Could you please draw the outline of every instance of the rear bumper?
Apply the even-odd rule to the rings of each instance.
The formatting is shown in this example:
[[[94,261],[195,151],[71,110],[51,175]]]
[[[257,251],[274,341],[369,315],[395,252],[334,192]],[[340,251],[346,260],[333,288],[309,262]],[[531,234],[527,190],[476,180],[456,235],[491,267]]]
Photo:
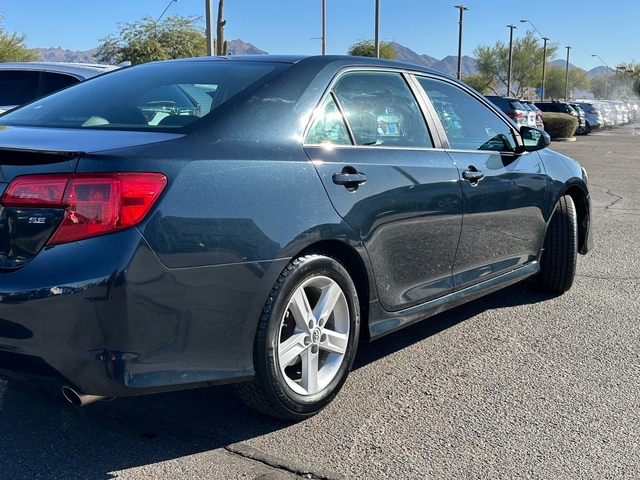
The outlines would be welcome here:
[[[22,269],[0,274],[0,370],[30,375],[54,376],[83,393],[107,396],[128,396],[245,379],[253,375],[252,349],[256,325],[269,290],[265,285],[272,285],[287,261],[201,267],[173,270],[167,269],[150,249],[137,230],[130,229],[105,236],[45,249]],[[100,256],[85,257],[85,252],[101,252]]]

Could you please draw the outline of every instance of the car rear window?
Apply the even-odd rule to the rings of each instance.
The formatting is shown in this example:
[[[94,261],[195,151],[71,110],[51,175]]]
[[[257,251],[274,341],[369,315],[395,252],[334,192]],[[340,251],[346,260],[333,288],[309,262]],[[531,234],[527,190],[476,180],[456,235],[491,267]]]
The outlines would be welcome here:
[[[93,78],[0,117],[0,124],[9,125],[128,130],[152,130],[163,131],[181,129],[196,123],[243,93],[247,93],[283,69],[288,65],[263,62],[234,61],[208,61],[151,63],[123,69]]]

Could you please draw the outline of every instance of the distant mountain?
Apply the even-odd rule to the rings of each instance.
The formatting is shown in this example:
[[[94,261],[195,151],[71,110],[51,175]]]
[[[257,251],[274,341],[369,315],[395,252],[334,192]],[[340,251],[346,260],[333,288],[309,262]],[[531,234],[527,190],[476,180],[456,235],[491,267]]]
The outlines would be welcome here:
[[[430,67],[454,77],[457,75],[458,56],[448,56],[433,65]],[[462,77],[469,76],[478,72],[475,66],[475,60],[468,56],[463,55],[461,63],[461,73]]]
[[[557,59],[547,63],[548,65],[552,65],[561,67],[561,68],[565,69],[567,64],[566,60],[561,59]],[[569,70],[576,68],[574,65],[569,62]]]
[[[394,51],[396,55],[396,60],[412,63],[429,67],[438,62],[439,60],[433,57],[426,55],[422,55],[418,54],[412,50],[402,45],[395,42],[392,42],[390,45]]]
[[[83,63],[99,63],[95,56],[98,50],[98,47],[85,51],[74,51],[58,48],[35,48],[41,54],[41,61],[48,62]],[[251,44],[239,39],[228,41],[228,51],[230,55],[263,54],[267,53]]]
[[[608,74],[610,75],[615,72],[615,70],[604,66],[599,66],[592,69],[587,72],[588,78],[591,79],[597,76],[603,76],[603,77]]]
[[[95,56],[97,52],[97,47],[87,51],[74,51],[62,49],[59,47],[55,48],[39,48],[35,49],[41,54],[41,61],[50,62],[97,63]]]
[[[419,54],[408,48],[393,41],[391,45],[396,54],[396,58],[401,61],[412,63],[429,67],[455,77],[457,73],[457,56],[451,55],[440,60],[425,54]],[[76,51],[66,50],[58,48],[42,48],[36,49],[41,53],[42,61],[51,62],[66,62],[97,63],[95,56],[97,52],[97,48],[86,51]],[[230,55],[263,54],[269,53],[239,39],[228,41],[228,50]],[[477,73],[474,58],[467,56],[462,56],[461,69],[463,77]],[[606,75],[607,68],[603,66],[598,66],[586,72],[589,78]],[[558,59],[548,63],[551,65],[556,65],[565,68],[566,60]],[[577,68],[569,62],[569,69]],[[608,71],[611,75],[615,71],[609,67]]]
[[[458,56],[448,56],[441,60],[425,54],[418,54],[412,50],[392,41],[391,46],[396,54],[396,58],[399,60],[429,67],[455,77],[457,73]],[[461,72],[463,76],[471,75],[477,72],[474,59],[468,56],[463,56],[461,63]]]
[[[259,49],[253,45],[244,41],[240,39],[236,39],[228,42],[228,53],[231,55],[261,54],[267,54],[268,52]]]

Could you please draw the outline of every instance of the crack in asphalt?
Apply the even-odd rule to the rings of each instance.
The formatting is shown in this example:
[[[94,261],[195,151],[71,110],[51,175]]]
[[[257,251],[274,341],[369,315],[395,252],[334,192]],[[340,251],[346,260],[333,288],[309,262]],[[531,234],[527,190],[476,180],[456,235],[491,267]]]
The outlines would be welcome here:
[[[319,480],[341,480],[343,476],[331,473],[324,473],[312,472],[300,467],[293,467],[289,465],[283,460],[266,454],[244,443],[236,443],[222,447],[232,454],[240,456],[244,458],[259,462],[274,469],[283,470],[304,479]]]

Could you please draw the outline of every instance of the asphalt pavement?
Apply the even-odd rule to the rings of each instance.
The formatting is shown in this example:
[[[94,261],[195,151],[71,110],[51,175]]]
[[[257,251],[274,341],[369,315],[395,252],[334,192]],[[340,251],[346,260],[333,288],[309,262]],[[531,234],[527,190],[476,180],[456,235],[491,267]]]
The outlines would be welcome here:
[[[341,393],[328,408],[308,421],[292,424],[258,416],[238,403],[227,386],[103,402],[80,408],[65,402],[58,393],[13,381],[0,380],[0,477],[4,479],[290,479],[298,478],[327,479],[636,479],[640,477],[640,194],[639,184],[640,124],[592,133],[573,142],[554,142],[551,148],[579,160],[587,168],[593,200],[594,251],[579,260],[577,278],[571,291],[555,298],[532,291],[526,281],[360,347],[354,369]]]

